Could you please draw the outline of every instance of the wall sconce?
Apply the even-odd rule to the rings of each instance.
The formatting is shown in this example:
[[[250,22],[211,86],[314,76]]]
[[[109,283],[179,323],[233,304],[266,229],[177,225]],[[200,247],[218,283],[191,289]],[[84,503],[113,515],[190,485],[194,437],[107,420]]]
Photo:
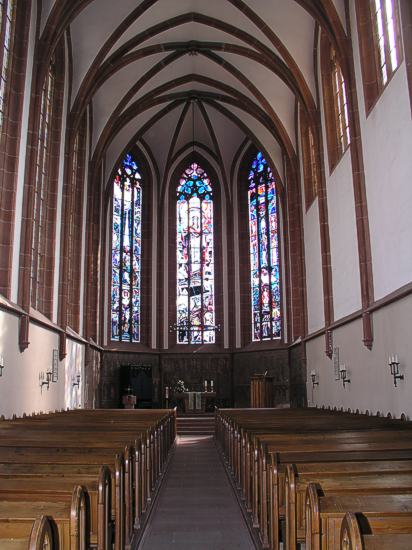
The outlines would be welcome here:
[[[4,366],[4,357],[2,354],[0,357],[0,377],[1,377],[3,372]]]
[[[393,376],[394,382],[394,386],[397,387],[397,380],[402,380],[404,379],[404,375],[400,375],[399,372],[399,363],[398,356],[396,353],[394,356],[390,356],[388,362],[388,363],[390,367],[391,375]]]
[[[72,376],[72,387],[79,387],[80,383],[80,375],[79,373],[76,377]]]
[[[39,385],[42,391],[43,386],[47,386],[47,390],[49,390],[50,383],[52,376],[52,372],[48,371],[50,372],[43,373],[45,372],[40,372],[39,375]]]
[[[346,366],[347,365],[344,364],[340,365],[340,380],[342,380],[343,386],[345,389],[346,384],[351,382],[352,381],[348,378],[347,377],[347,371]]]
[[[312,387],[314,390],[315,386],[319,385],[319,381],[317,379],[317,375],[314,369],[313,371],[312,369],[311,373]]]

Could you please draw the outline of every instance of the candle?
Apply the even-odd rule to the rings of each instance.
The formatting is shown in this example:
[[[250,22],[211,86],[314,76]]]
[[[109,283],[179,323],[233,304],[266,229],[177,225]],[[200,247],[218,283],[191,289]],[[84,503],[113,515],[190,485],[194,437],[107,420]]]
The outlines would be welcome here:
[[[213,393],[213,387],[214,383],[212,379],[211,381],[211,390]]]
[[[396,354],[395,353],[394,361],[395,363],[399,363],[398,359],[398,355]]]
[[[345,364],[341,364],[343,365],[340,365],[340,372],[344,372],[346,369]]]
[[[167,385],[165,388],[165,398],[168,399],[169,397],[169,388]]]
[[[315,376],[316,374],[315,370],[312,370],[311,372],[311,376]]]
[[[205,380],[204,383],[204,391],[207,392],[207,380]]]

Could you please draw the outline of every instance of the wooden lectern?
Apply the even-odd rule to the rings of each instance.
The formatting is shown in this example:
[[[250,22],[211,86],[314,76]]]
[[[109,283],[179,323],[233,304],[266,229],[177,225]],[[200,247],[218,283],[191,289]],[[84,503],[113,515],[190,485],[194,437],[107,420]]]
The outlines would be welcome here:
[[[251,408],[268,408],[273,407],[273,377],[268,377],[262,374],[256,374],[251,377]]]

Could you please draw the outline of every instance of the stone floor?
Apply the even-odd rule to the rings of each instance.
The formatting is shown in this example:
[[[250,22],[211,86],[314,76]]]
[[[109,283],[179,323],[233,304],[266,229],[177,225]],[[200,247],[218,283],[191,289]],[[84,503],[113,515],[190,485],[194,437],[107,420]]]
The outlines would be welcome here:
[[[168,549],[189,550],[255,550],[254,545],[236,498],[218,454],[212,436],[178,436],[177,445],[147,527],[139,546],[139,550],[164,550]]]

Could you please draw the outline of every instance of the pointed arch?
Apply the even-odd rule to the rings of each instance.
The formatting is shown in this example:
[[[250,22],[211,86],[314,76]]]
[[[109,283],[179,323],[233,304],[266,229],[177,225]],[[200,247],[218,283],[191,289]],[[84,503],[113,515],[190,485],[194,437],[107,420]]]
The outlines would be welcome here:
[[[166,220],[168,227],[168,280],[169,326],[173,326],[175,333],[169,341],[169,347],[177,346],[180,351],[192,351],[194,346],[207,345],[209,350],[221,345],[223,340],[220,330],[223,319],[222,239],[222,206],[221,202],[222,184],[217,173],[206,157],[197,151],[192,151],[182,158],[171,174],[168,192],[168,214]]]
[[[278,210],[275,179],[269,166],[263,154],[259,151],[254,157],[249,168],[248,185],[248,215],[249,237],[252,328],[252,341],[272,340],[281,337],[279,250],[278,221]]]
[[[191,162],[184,171],[180,178],[176,193],[176,307],[177,343],[182,344],[194,344],[215,343],[215,297],[214,274],[214,235],[213,192],[211,180],[202,166],[195,162]]]

